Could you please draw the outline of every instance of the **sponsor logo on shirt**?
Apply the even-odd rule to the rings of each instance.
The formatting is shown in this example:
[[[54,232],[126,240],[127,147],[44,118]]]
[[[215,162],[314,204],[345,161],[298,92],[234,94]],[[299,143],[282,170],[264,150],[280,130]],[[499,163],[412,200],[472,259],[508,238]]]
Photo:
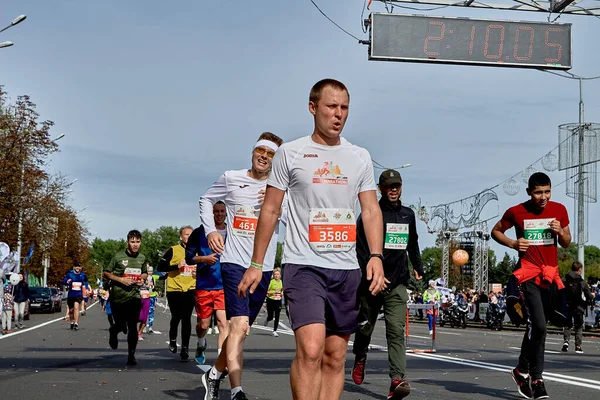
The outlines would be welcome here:
[[[308,154],[304,154],[303,158],[318,158],[318,154],[312,153],[306,153]]]
[[[324,162],[323,167],[316,170],[313,177],[313,183],[324,184],[335,184],[348,185],[348,177],[343,175],[339,166],[330,162]]]
[[[325,213],[319,211],[314,217],[312,221],[313,223],[316,222],[329,222],[329,219]]]

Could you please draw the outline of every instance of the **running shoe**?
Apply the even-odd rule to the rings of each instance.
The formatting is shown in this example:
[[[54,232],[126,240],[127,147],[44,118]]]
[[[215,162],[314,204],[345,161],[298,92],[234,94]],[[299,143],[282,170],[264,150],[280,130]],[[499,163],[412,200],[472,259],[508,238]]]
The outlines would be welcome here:
[[[518,386],[518,391],[521,396],[530,400],[533,396],[529,374],[526,378],[519,372],[517,368],[510,370],[511,376]]]

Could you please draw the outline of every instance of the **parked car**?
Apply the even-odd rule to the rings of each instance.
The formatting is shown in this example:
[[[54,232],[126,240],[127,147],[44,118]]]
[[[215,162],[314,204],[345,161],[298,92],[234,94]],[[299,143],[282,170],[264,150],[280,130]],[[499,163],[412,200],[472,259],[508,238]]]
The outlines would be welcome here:
[[[30,308],[34,311],[45,311],[53,314],[56,310],[56,299],[53,294],[50,288],[38,287],[30,287]]]
[[[53,296],[55,310],[60,312],[62,309],[62,292],[57,288],[50,288],[51,291]]]

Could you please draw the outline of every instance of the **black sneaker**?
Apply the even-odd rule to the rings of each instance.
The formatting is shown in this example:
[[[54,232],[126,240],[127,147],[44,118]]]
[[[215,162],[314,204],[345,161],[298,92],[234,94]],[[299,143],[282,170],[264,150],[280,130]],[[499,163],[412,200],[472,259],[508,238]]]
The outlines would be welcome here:
[[[524,398],[531,399],[533,395],[531,387],[530,376],[525,377],[519,373],[518,369],[516,368],[509,371],[513,379],[518,386],[518,391]]]
[[[532,382],[531,386],[533,390],[533,399],[537,400],[540,399],[548,399],[549,397],[545,387],[544,381],[540,379],[537,380],[533,382]]]
[[[116,350],[118,347],[118,332],[114,329],[111,327],[109,330],[109,345],[112,349]]]
[[[72,330],[74,330],[74,325],[76,324],[72,323],[70,325],[70,330],[74,331]]]
[[[564,343],[561,350],[563,351],[561,352],[567,352],[568,350],[569,345],[568,342],[564,342]]]
[[[211,368],[203,374],[201,380],[206,392],[203,400],[219,400],[219,391],[221,379],[211,379],[210,374]]]
[[[137,361],[135,357],[133,356],[128,356],[128,359],[126,365],[130,366],[134,366],[137,365]]]
[[[176,352],[177,354],[177,345],[176,340],[170,340],[168,350],[169,348],[169,351],[175,354]]]
[[[180,357],[182,361],[187,361],[189,358],[189,352],[187,347],[183,347],[183,345],[181,348]]]
[[[77,331],[79,330],[79,328],[78,324],[74,324],[74,330]]]
[[[582,350],[581,346],[577,346],[576,345],[575,352],[579,354],[583,354],[583,350]]]
[[[249,400],[243,391],[241,391],[237,393],[236,394],[232,399],[235,400]]]

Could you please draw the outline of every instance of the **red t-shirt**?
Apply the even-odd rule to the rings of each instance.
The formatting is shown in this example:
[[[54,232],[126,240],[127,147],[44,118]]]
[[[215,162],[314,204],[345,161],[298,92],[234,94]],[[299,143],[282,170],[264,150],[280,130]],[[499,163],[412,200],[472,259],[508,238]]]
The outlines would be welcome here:
[[[529,201],[512,207],[507,210],[500,221],[503,229],[507,230],[514,226],[517,239],[524,237],[530,241],[531,245],[526,252],[519,252],[519,258],[526,260],[540,267],[545,265],[550,266],[557,266],[558,259],[557,236],[549,229],[549,223],[555,219],[560,222],[563,229],[569,225],[569,220],[567,211],[564,205],[556,202],[549,201],[544,209],[540,211],[535,210],[530,199]]]

